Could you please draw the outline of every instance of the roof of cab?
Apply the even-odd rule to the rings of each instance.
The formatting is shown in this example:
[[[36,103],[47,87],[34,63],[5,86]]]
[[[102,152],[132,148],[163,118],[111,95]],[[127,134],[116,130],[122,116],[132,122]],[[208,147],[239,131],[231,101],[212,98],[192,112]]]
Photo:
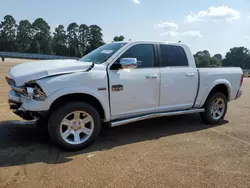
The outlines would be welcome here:
[[[125,43],[123,42],[132,44],[135,43],[145,43],[160,44],[166,44],[180,46],[187,46],[187,45],[180,42],[165,41],[161,41],[147,40],[139,40],[135,41],[119,41],[115,43]]]

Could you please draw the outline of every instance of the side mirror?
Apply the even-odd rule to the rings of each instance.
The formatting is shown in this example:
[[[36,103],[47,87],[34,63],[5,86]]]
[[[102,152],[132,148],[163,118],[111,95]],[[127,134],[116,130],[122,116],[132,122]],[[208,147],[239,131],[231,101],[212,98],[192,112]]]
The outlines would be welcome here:
[[[137,67],[137,59],[135,58],[124,58],[120,59],[120,64],[122,69],[133,69]]]

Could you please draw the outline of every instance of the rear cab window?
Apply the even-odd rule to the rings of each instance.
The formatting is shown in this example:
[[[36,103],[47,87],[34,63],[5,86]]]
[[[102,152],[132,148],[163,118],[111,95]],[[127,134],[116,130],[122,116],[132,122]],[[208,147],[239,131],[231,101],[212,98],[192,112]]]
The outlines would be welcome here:
[[[159,45],[160,53],[160,67],[185,67],[189,66],[188,61],[186,54],[186,53],[183,48],[184,47],[178,46],[161,44]]]

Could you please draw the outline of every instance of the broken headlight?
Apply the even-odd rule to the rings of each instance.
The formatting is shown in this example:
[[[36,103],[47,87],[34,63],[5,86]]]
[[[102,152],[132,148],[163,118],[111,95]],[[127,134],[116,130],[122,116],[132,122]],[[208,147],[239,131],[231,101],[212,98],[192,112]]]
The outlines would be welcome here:
[[[47,96],[46,95],[43,90],[42,90],[38,84],[30,84],[32,85],[28,85],[26,88],[27,94],[30,99],[38,100],[42,101],[46,99]]]

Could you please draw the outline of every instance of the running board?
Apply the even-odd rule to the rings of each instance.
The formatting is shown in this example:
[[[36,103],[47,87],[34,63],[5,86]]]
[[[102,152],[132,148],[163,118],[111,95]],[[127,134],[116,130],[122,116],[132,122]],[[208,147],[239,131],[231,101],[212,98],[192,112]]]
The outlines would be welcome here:
[[[112,122],[111,123],[111,127],[114,127],[130,123],[139,121],[149,119],[160,117],[169,116],[181,115],[186,114],[190,114],[203,112],[206,110],[204,109],[190,109],[192,110],[179,111],[171,112],[155,113],[141,116],[128,119],[123,120],[119,120]]]

